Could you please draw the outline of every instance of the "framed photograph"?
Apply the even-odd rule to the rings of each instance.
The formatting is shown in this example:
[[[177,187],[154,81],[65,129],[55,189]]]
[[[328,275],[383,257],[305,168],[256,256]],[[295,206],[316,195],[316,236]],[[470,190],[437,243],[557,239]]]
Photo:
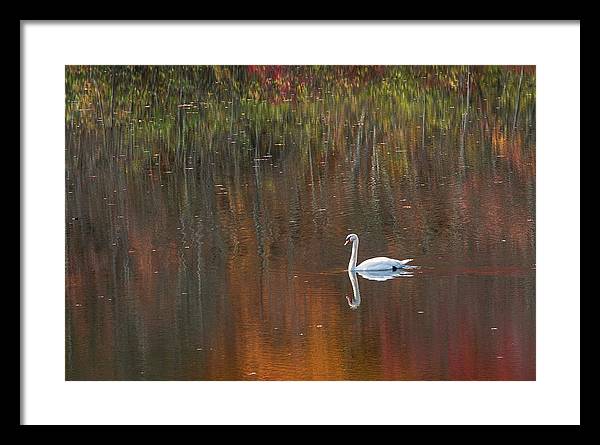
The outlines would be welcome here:
[[[510,424],[579,423],[579,23],[251,23],[23,23],[23,79],[25,186],[25,262],[22,423],[301,424]],[[116,50],[132,37],[135,29],[136,50]],[[347,414],[349,404],[362,410],[358,418]],[[556,269],[568,257],[570,274]]]

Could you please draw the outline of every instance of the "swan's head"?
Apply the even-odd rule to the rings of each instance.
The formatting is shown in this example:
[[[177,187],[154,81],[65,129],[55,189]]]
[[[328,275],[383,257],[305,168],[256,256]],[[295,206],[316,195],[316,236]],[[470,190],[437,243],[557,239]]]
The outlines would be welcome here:
[[[358,236],[355,234],[351,234],[346,237],[346,239],[344,245],[346,245],[351,242],[355,242],[353,241],[358,240]]]

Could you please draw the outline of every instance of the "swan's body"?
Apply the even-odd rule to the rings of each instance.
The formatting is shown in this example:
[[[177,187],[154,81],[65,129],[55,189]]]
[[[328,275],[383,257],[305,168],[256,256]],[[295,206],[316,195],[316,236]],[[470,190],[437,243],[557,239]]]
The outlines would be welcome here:
[[[405,268],[412,259],[399,260],[386,257],[376,257],[364,261],[356,266],[359,240],[357,234],[351,234],[347,236],[345,244],[352,242],[352,251],[348,267],[348,271],[386,271],[390,270],[393,271]]]

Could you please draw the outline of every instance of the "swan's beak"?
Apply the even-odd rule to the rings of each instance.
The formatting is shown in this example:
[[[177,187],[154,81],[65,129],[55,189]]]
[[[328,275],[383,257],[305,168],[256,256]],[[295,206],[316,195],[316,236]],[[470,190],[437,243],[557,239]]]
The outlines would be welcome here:
[[[349,242],[349,240],[347,239],[344,244],[345,245],[347,245]]]

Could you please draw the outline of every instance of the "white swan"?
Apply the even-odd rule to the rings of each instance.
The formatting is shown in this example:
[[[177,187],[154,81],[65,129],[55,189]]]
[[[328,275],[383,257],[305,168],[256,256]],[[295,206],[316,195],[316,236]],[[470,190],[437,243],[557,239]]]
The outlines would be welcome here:
[[[364,261],[357,266],[356,264],[357,260],[358,248],[359,240],[357,234],[351,234],[346,237],[345,245],[352,241],[352,251],[348,267],[348,271],[379,271],[390,270],[394,271],[407,267],[407,263],[414,259],[399,260],[385,257],[376,257]]]

